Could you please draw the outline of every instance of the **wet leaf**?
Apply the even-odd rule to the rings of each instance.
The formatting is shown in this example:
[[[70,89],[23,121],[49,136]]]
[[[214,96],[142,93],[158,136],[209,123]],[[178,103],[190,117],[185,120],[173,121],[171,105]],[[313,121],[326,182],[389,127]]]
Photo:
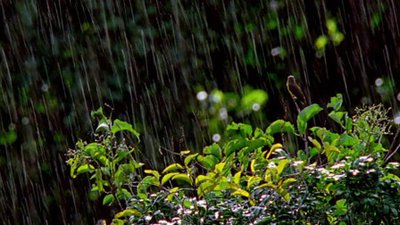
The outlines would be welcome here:
[[[163,174],[171,171],[174,171],[183,169],[184,167],[178,163],[174,163],[170,165],[165,168],[162,172]]]
[[[127,209],[125,210],[124,210],[120,212],[115,215],[115,218],[127,217],[134,216],[141,216],[141,214],[138,210],[134,209]]]
[[[167,182],[175,175],[180,174],[177,172],[173,172],[171,173],[165,174],[162,179],[161,181],[161,185],[163,185]]]
[[[178,180],[183,181],[191,185],[192,185],[193,181],[192,180],[187,174],[181,174],[183,173],[179,174],[178,174],[172,177],[172,180]]]
[[[294,132],[294,126],[289,122],[282,120],[277,120],[270,124],[266,130],[267,133],[271,135],[273,134],[280,133],[284,133],[284,132],[293,134]]]
[[[105,205],[106,205],[114,201],[114,197],[113,194],[110,194],[106,195],[103,199],[102,204]]]
[[[302,110],[299,114],[297,118],[297,122],[298,130],[300,134],[301,135],[305,134],[307,127],[307,122],[317,114],[321,111],[324,110],[317,104],[313,104],[309,106],[308,106]]]
[[[128,131],[134,135],[138,140],[140,135],[135,129],[134,129],[130,123],[129,123],[118,119],[114,120],[112,127],[111,132],[115,134],[116,133],[122,131]]]

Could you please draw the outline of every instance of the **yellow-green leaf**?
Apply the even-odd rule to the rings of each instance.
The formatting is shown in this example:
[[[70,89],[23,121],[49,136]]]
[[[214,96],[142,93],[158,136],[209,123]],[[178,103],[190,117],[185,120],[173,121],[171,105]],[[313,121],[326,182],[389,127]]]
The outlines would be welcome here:
[[[165,168],[162,172],[162,173],[166,173],[171,171],[175,171],[178,170],[183,169],[183,166],[178,163],[173,163],[175,164],[172,164]]]
[[[154,170],[144,170],[144,173],[148,174],[152,174],[154,176],[158,179],[160,178],[160,175],[158,171]]]
[[[288,159],[283,159],[281,160],[280,160],[278,165],[277,168],[278,175],[280,175],[286,167],[290,162]]]
[[[187,167],[189,165],[192,160],[196,158],[199,154],[198,153],[194,153],[196,154],[192,154],[185,157],[187,158],[184,159],[184,163]]]
[[[161,185],[163,185],[168,181],[174,176],[180,173],[176,172],[173,172],[171,173],[165,174],[162,179],[161,181]]]
[[[233,182],[236,184],[239,184],[240,182],[241,175],[241,171],[240,171],[236,173],[233,178]]]
[[[237,190],[231,194],[234,195],[239,195],[244,197],[249,198],[250,196],[249,192],[245,191],[246,190],[238,189],[240,190]]]
[[[106,195],[103,199],[102,204],[105,205],[106,205],[110,203],[114,200],[114,198],[113,194],[110,194]]]
[[[115,215],[115,218],[127,217],[132,216],[141,216],[141,214],[138,210],[134,209],[126,209],[120,212]]]
[[[90,164],[85,164],[80,166],[79,166],[77,170],[77,174],[80,174],[84,173],[89,172],[95,169],[94,166],[93,166]]]
[[[185,182],[191,185],[193,184],[191,183],[193,183],[191,178],[186,174],[181,174],[183,173],[179,174],[178,174],[172,177],[173,180],[180,180]]]
[[[285,180],[284,180],[282,184],[281,185],[282,188],[286,188],[291,184],[296,182],[297,180],[294,178],[289,178]]]

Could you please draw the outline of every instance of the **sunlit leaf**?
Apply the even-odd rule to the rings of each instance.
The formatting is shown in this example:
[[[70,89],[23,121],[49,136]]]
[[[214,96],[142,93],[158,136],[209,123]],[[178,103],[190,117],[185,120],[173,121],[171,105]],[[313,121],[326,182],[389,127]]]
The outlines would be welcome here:
[[[160,178],[160,175],[158,171],[154,170],[144,170],[144,173],[149,174],[151,174],[158,179]]]
[[[140,135],[135,129],[134,129],[130,123],[129,123],[118,119],[114,120],[112,127],[111,132],[115,134],[116,133],[122,131],[128,131],[134,135],[138,140]]]
[[[214,155],[217,159],[221,159],[222,155],[222,153],[219,145],[215,143],[210,146],[208,146],[203,149],[203,153],[205,154],[209,154]]]
[[[242,196],[247,198],[251,197],[250,196],[249,192],[248,192],[245,190],[240,189],[235,191],[231,194],[235,196],[236,195]]]
[[[141,215],[140,211],[139,211],[135,209],[126,209],[120,212],[115,215],[115,218],[127,217],[134,216],[141,216]]]
[[[297,180],[294,178],[287,178],[286,181],[285,179],[281,185],[282,188],[286,188],[290,185],[296,182]]]
[[[88,164],[84,164],[84,165],[79,166],[77,170],[77,174],[80,174],[90,172],[94,170],[95,169],[93,165]]]
[[[297,118],[297,122],[298,130],[300,134],[301,135],[305,134],[307,127],[307,122],[317,114],[321,111],[324,110],[317,104],[313,104],[309,106],[308,106],[302,110],[299,114]]]
[[[291,161],[287,159],[283,159],[279,161],[277,168],[278,175],[280,175],[286,167],[290,162]]]
[[[187,166],[191,163],[192,160],[196,158],[199,154],[198,153],[194,153],[196,154],[192,154],[185,157],[187,158],[184,159],[184,163],[186,167]]]
[[[330,101],[327,105],[327,107],[333,108],[334,111],[336,111],[340,110],[341,106],[342,106],[343,100],[342,94],[338,93],[336,96],[332,97],[331,97]]]
[[[192,185],[193,181],[192,180],[187,174],[181,174],[183,173],[179,174],[178,174],[172,177],[172,180],[178,180],[183,181],[191,185]]]
[[[268,93],[263,90],[259,89],[255,89],[248,92],[242,97],[241,103],[241,107],[245,110],[252,110],[254,106],[254,104],[258,104],[259,107],[261,107],[265,104],[268,99]]]
[[[173,172],[171,173],[165,174],[162,179],[161,181],[161,185],[163,185],[168,181],[175,175],[180,174],[177,172]]]
[[[162,172],[162,173],[166,173],[172,171],[180,170],[184,168],[183,166],[178,163],[174,163],[170,165],[165,168]]]
[[[113,194],[110,194],[106,195],[103,199],[102,204],[105,205],[106,205],[112,202],[113,200],[114,202],[114,198]]]
[[[320,50],[324,49],[327,44],[328,44],[329,40],[327,36],[326,35],[322,35],[318,37],[315,42],[315,47],[319,50]]]
[[[282,120],[277,120],[270,124],[266,130],[267,133],[273,135],[271,134],[282,133],[289,133],[293,134],[294,132],[294,126],[289,122]]]
[[[240,184],[241,172],[242,171],[240,171],[236,173],[233,178],[233,182],[236,184]]]

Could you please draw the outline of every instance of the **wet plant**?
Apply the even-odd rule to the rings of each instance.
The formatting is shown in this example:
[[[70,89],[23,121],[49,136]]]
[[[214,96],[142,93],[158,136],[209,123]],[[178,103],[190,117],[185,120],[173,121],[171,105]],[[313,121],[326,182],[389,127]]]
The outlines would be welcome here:
[[[328,117],[339,125],[338,130],[315,126],[310,127],[310,120],[324,109],[317,104],[312,104],[299,111],[295,125],[286,120],[275,120],[264,130],[242,123],[232,123],[227,126],[222,141],[205,147],[199,154],[188,150],[180,152],[181,162],[172,163],[160,171],[143,168],[143,164],[137,162],[134,155],[135,147],[129,147],[125,142],[126,135],[132,135],[139,140],[139,135],[129,123],[105,117],[100,109],[93,114],[101,118],[97,130],[98,135],[94,142],[87,144],[83,141],[78,141],[76,148],[70,152],[68,163],[71,167],[71,177],[88,172],[93,185],[91,191],[100,194],[104,205],[117,205],[120,211],[115,214],[111,224],[208,224],[212,223],[231,224],[399,224],[400,178],[394,173],[399,164],[395,162],[385,163],[384,157],[388,151],[385,147],[384,138],[389,135],[391,122],[386,116],[387,110],[380,105],[365,107],[356,110],[356,115],[352,117],[342,107],[342,97],[339,93],[327,103]],[[305,141],[304,148],[292,153],[285,147],[288,143],[281,137],[296,136]]]

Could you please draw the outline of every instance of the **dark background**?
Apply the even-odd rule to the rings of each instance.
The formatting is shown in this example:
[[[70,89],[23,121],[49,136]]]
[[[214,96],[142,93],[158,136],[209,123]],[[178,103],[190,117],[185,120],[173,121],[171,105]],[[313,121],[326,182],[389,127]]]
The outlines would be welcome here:
[[[286,113],[285,108],[291,100],[285,88],[286,77],[293,73],[312,102],[324,104],[338,92],[344,95],[346,108],[350,111],[363,104],[382,103],[391,108],[393,118],[398,110],[400,51],[400,2],[393,0],[338,0],[334,1],[310,0],[243,1],[239,0],[182,1],[120,0],[111,1],[89,0],[1,0],[0,5],[1,28],[0,33],[0,211],[2,224],[93,224],[109,212],[97,202],[89,200],[87,194],[89,186],[85,177],[72,180],[65,162],[65,153],[79,139],[91,139],[94,130],[89,113],[106,103],[114,109],[104,108],[116,118],[121,118],[133,123],[142,136],[142,160],[151,167],[162,168],[165,162],[159,149],[180,150],[179,141],[184,135],[185,147],[198,151],[212,141],[208,126],[199,122],[200,105],[196,97],[197,91],[218,89],[222,91],[243,94],[245,84],[268,92],[269,99],[262,111],[263,117],[230,115],[230,120],[245,121],[263,128],[270,122],[279,118],[291,118],[296,114],[292,105]],[[330,19],[336,21],[338,31],[344,35],[344,40],[336,45],[330,40],[323,50],[316,48],[315,41],[322,35],[329,35],[325,22]],[[383,85],[377,86],[375,81],[382,78]],[[270,52],[277,49],[281,51],[276,55]]]

